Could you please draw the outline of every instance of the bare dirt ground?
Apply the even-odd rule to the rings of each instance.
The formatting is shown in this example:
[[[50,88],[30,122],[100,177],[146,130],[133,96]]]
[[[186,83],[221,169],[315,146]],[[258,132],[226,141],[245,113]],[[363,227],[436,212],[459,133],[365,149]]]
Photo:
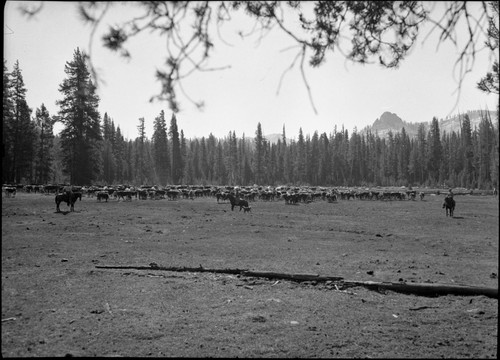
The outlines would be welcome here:
[[[53,356],[251,357],[498,358],[498,299],[481,296],[450,296],[429,297],[356,287],[339,292],[332,283],[297,282],[201,272],[176,272],[155,270],[99,269],[98,265],[174,266],[241,269],[340,276],[347,280],[462,284],[498,288],[499,222],[498,198],[491,196],[456,196],[455,218],[447,218],[441,206],[443,197],[429,195],[422,201],[372,201],[352,200],[333,203],[318,201],[309,204],[285,205],[284,201],[253,201],[251,213],[231,211],[229,203],[217,204],[215,198],[198,198],[194,200],[145,200],[97,202],[95,198],[84,198],[75,204],[75,212],[69,213],[66,204],[61,205],[62,213],[55,213],[54,196],[18,193],[15,198],[2,198],[2,357]]]

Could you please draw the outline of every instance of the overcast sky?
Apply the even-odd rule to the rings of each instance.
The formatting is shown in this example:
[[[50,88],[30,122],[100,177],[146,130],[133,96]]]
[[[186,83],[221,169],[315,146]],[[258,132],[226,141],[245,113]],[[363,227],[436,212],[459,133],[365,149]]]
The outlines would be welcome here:
[[[183,83],[184,89],[193,100],[204,100],[205,108],[201,111],[179,92],[181,111],[176,115],[178,128],[183,130],[186,138],[207,136],[211,133],[220,139],[234,130],[237,136],[254,137],[259,121],[264,134],[281,134],[284,126],[288,138],[297,138],[300,127],[305,135],[312,135],[314,131],[331,133],[336,125],[350,131],[370,125],[386,111],[395,113],[406,122],[429,122],[434,117],[441,119],[461,111],[483,109],[496,110],[496,95],[487,95],[476,89],[475,83],[490,69],[494,59],[484,50],[477,55],[473,72],[466,75],[459,99],[457,93],[457,73],[452,71],[459,51],[452,45],[444,43],[437,49],[437,31],[422,43],[430,28],[424,28],[412,52],[398,69],[384,69],[377,64],[361,65],[349,62],[338,52],[328,54],[327,62],[319,68],[305,67],[317,115],[314,111],[297,64],[284,78],[279,94],[276,94],[282,73],[289,67],[296,53],[292,50],[282,51],[294,43],[288,36],[278,31],[272,32],[259,43],[256,36],[244,40],[236,34],[238,30],[249,31],[253,25],[239,17],[233,23],[223,27],[222,37],[231,46],[217,40],[209,65],[215,67],[231,65],[230,69],[213,72],[195,73]],[[18,59],[27,91],[27,102],[33,111],[44,103],[52,116],[59,110],[54,101],[62,98],[58,88],[65,77],[64,68],[66,62],[71,61],[76,48],[86,52],[89,47],[90,27],[83,24],[77,13],[75,4],[70,2],[46,2],[41,12],[29,20],[18,12],[19,1],[8,1],[4,8],[4,56],[9,72]],[[127,44],[133,60],[127,61],[100,46],[97,32],[92,53],[94,63],[106,83],[99,86],[100,114],[108,113],[127,139],[134,139],[137,135],[138,118],[145,117],[146,135],[151,139],[154,118],[164,109],[168,125],[172,114],[166,103],[149,103],[150,97],[158,93],[161,87],[154,77],[156,67],[160,68],[166,54],[165,41],[155,35],[144,36]],[[115,3],[99,28],[101,33],[121,17],[130,16],[133,6]]]

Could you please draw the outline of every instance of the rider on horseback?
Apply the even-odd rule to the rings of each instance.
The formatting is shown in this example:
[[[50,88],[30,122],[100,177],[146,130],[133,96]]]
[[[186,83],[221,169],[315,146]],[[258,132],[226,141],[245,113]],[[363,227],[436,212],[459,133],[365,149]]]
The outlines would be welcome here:
[[[71,191],[73,190],[71,185],[66,185],[63,190],[67,197],[67,204],[69,207],[73,192]]]
[[[448,192],[447,197],[448,197],[453,199],[453,193],[451,187]]]

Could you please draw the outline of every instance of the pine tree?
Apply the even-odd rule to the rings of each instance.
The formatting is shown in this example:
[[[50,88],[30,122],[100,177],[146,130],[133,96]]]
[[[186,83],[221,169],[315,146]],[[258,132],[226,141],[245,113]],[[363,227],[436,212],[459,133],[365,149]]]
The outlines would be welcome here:
[[[349,165],[348,170],[349,168],[348,183],[352,185],[359,185],[361,179],[360,166],[361,157],[360,150],[361,143],[360,142],[360,137],[355,128],[355,130],[352,133],[349,143],[347,160]]]
[[[135,139],[135,154],[134,158],[135,170],[135,174],[134,178],[137,180],[140,185],[145,185],[145,181],[147,182],[148,180],[145,174],[146,169],[145,164],[145,144],[146,140],[145,127],[145,120],[142,116],[139,120],[139,124],[137,127],[139,136]]]
[[[187,143],[186,139],[184,135],[184,132],[181,128],[180,135],[180,166],[182,175],[181,178],[181,183],[185,183],[185,174],[186,170],[185,169],[186,165],[187,149]]]
[[[171,119],[169,131],[169,135],[171,140],[172,149],[171,164],[171,168],[172,178],[173,184],[180,184],[182,177],[183,170],[182,165],[181,151],[179,134],[176,117],[174,112]]]
[[[36,109],[36,116],[35,120],[37,128],[38,136],[37,153],[36,151],[35,162],[36,166],[35,181],[38,184],[45,184],[49,182],[51,178],[53,157],[52,153],[54,136],[53,131],[54,118],[51,118],[48,111],[42,102],[40,109]]]
[[[218,185],[222,185],[227,184],[227,175],[226,168],[224,162],[223,150],[222,143],[220,140],[217,145],[217,152],[215,168],[215,178],[216,180]]]
[[[329,142],[327,134],[324,131],[319,138],[320,157],[319,164],[319,180],[318,178],[319,183],[325,186],[331,185],[331,167],[329,147]]]
[[[35,129],[34,123],[31,120],[31,111],[26,101],[26,90],[21,70],[18,61],[16,61],[8,82],[9,90],[7,94],[10,95],[11,102],[8,102],[7,108],[4,107],[4,114],[7,110],[7,118],[4,118],[5,142],[7,146],[5,150],[5,156],[9,159],[6,161],[9,165],[7,171],[7,182],[21,183],[22,179],[32,181],[32,168],[34,157]],[[10,109],[13,112],[9,113]]]
[[[200,142],[197,138],[192,142],[193,146],[191,146],[193,175],[193,179],[198,182],[201,182],[203,175],[201,156],[201,149]],[[194,181],[193,181],[189,183],[194,183]]]
[[[12,166],[12,145],[13,123],[14,105],[12,98],[10,84],[10,75],[7,68],[5,59],[4,61],[3,72],[3,103],[2,144],[2,180],[4,184],[13,181]]]
[[[500,141],[499,130],[499,119],[500,113],[499,108],[497,102],[497,111],[496,126],[494,126],[494,141],[490,158],[491,160],[491,172],[492,186],[498,190],[499,184],[499,171],[500,173],[499,164],[499,155],[500,157],[499,150]]]
[[[196,140],[192,141],[190,141],[187,150],[185,159],[185,163],[184,178],[187,184],[195,185],[195,177],[194,173],[195,163],[194,158],[195,160],[195,148]]]
[[[67,77],[58,87],[64,98],[55,102],[60,106],[59,115],[64,127],[60,134],[63,153],[63,172],[68,175],[70,183],[76,185],[89,185],[100,176],[102,169],[101,149],[102,137],[100,123],[100,115],[98,111],[99,98],[96,93],[96,88],[92,83],[86,63],[86,57],[77,47],[72,61],[66,63],[65,70]]]
[[[228,177],[228,185],[235,185],[241,182],[239,175],[239,171],[240,165],[238,160],[238,156],[237,141],[235,131],[230,131],[228,141],[229,142],[227,159],[228,159],[227,163]]]
[[[463,117],[462,128],[461,126],[462,148],[463,160],[464,162],[463,169],[461,173],[461,187],[471,188],[473,187],[474,171],[473,162],[474,154],[472,140],[472,130],[469,116],[466,113]]]
[[[199,154],[200,152],[199,160],[200,176],[200,180],[210,181],[210,173],[208,155],[207,147],[205,137],[202,137],[200,141],[200,149]]]
[[[309,181],[310,185],[319,185],[319,181],[320,155],[319,140],[319,136],[317,131],[315,131],[312,138],[310,142],[310,148],[308,152],[308,158],[307,163],[310,164]]]
[[[439,180],[439,169],[441,168],[442,156],[442,150],[440,134],[438,118],[433,117],[430,128],[429,133],[429,156],[428,160],[429,176],[432,184],[437,184]]]
[[[486,113],[480,112],[481,120],[479,124],[478,134],[479,138],[478,154],[479,160],[477,171],[478,173],[478,188],[488,189],[491,188],[492,183],[491,174],[491,155],[494,148],[494,140],[495,133],[490,116]]]
[[[115,135],[111,125],[113,123],[106,112],[103,118],[103,146],[102,150],[103,168],[103,172],[102,177],[105,183],[109,185],[113,184],[115,179],[115,170],[116,166],[115,157],[113,151],[113,144],[115,141],[114,137]]]
[[[135,174],[136,172],[134,162],[134,145],[133,141],[129,139],[129,140],[124,143],[125,147],[124,162],[125,163],[124,170],[124,181],[130,184],[131,183],[137,183],[136,179],[135,178]]]
[[[161,109],[159,116],[156,117],[154,123],[154,130],[152,138],[153,165],[155,168],[159,183],[164,186],[168,184],[170,171],[170,156],[168,146],[168,141],[167,128],[164,111]]]
[[[216,176],[217,146],[217,140],[214,135],[210,133],[206,142],[207,155],[208,163],[207,165],[208,169],[208,175],[207,180],[211,183],[215,181],[216,181]]]
[[[295,162],[295,178],[300,184],[304,184],[307,180],[306,175],[306,147],[305,140],[302,129],[300,126],[297,144],[297,152]]]
[[[123,184],[125,178],[124,173],[125,162],[124,158],[125,154],[126,143],[121,133],[121,130],[119,126],[117,126],[115,136],[115,143],[113,147],[113,153],[115,158],[116,166],[116,180],[121,184]]]
[[[254,174],[255,178],[254,179],[255,183],[261,185],[264,177],[263,171],[264,173],[264,140],[262,132],[260,121],[257,126],[257,129],[255,133],[254,143],[255,147],[254,164]]]
[[[409,181],[408,166],[410,159],[410,140],[408,136],[404,127],[403,127],[400,133],[397,133],[395,138],[396,142],[396,162],[397,160],[398,185],[402,184],[406,185]]]
[[[425,129],[425,125],[421,122],[417,131],[417,144],[416,142],[417,151],[416,149],[417,155],[416,170],[418,182],[420,184],[424,184],[427,178],[428,171],[427,170],[427,139]]]

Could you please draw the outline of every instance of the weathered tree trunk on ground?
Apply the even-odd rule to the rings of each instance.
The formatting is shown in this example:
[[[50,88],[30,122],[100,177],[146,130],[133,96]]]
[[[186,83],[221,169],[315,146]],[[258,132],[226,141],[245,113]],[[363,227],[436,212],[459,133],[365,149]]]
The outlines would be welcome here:
[[[342,277],[332,277],[320,276],[316,274],[291,274],[272,272],[250,271],[243,269],[209,269],[201,267],[194,268],[186,267],[171,267],[149,266],[96,266],[96,268],[107,269],[124,269],[147,270],[176,271],[174,272],[202,272],[221,273],[246,276],[251,277],[259,277],[271,279],[277,279],[299,281],[315,281],[319,282],[332,281],[339,281],[343,279]]]
[[[450,295],[460,295],[465,296],[478,295],[482,295],[493,298],[498,298],[498,288],[493,288],[463,285],[432,283],[406,283],[380,282],[368,281],[364,282],[356,281],[343,281],[343,283],[349,286],[362,286],[370,289],[381,290],[389,290],[402,293],[408,293],[427,296]]]
[[[259,277],[271,279],[289,280],[300,282],[304,281],[327,282],[325,281],[335,282],[337,286],[341,288],[361,286],[373,290],[389,290],[401,293],[412,294],[427,296],[454,295],[470,296],[481,295],[498,299],[498,288],[492,288],[476,286],[448,284],[430,283],[404,283],[365,281],[351,281],[345,280],[341,277],[323,276],[315,274],[290,274],[274,272],[250,271],[243,269],[208,269],[201,266],[196,268],[186,267],[162,267],[154,264],[149,266],[101,266],[97,265],[96,268],[103,269],[124,269],[147,270],[154,270],[180,272],[203,272],[220,273],[253,277]]]

